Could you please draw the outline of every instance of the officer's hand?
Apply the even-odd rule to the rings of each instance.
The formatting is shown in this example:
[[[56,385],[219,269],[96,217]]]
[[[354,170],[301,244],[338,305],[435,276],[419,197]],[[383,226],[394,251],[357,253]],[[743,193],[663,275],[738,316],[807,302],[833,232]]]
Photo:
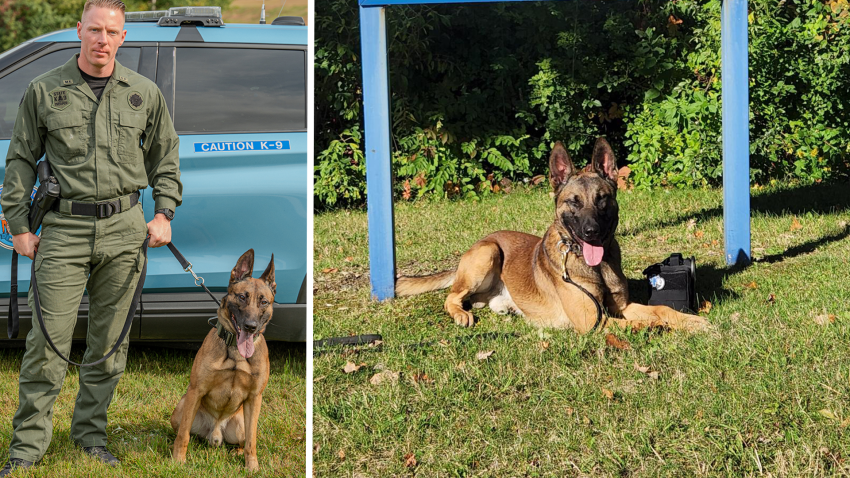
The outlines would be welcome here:
[[[171,242],[171,232],[170,221],[161,213],[155,215],[154,219],[147,224],[148,234],[150,235],[149,246],[153,248],[164,246]]]
[[[20,233],[12,236],[14,249],[21,255],[33,259],[37,250],[41,238],[30,232]]]

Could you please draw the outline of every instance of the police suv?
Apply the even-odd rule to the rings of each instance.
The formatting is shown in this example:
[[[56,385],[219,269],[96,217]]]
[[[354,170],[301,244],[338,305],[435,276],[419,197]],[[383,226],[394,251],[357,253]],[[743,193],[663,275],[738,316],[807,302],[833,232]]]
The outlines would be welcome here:
[[[301,17],[280,17],[270,24],[223,24],[220,7],[176,7],[166,11],[126,13],[126,39],[116,56],[117,61],[154,81],[162,91],[180,139],[180,166],[184,197],[172,224],[172,241],[192,264],[192,269],[219,298],[225,295],[231,272],[241,254],[253,247],[257,278],[274,253],[276,288],[273,318],[264,335],[269,340],[304,342],[306,338],[307,200],[309,178],[307,166],[307,30]],[[182,268],[166,247],[149,250],[147,279],[129,338],[134,341],[201,341],[210,328],[206,320],[216,314],[217,305],[197,286],[194,277]],[[81,48],[75,29],[66,29],[32,39],[0,55],[0,159],[6,158],[20,100],[31,79],[65,63]],[[0,216],[0,251],[0,301],[0,331],[5,331],[8,314],[12,241],[5,220]],[[19,269],[20,339],[24,339],[31,326],[31,312],[26,303],[31,261],[21,256]],[[73,338],[86,338],[88,300],[84,296]],[[146,221],[154,219],[154,204],[149,187],[141,195]]]

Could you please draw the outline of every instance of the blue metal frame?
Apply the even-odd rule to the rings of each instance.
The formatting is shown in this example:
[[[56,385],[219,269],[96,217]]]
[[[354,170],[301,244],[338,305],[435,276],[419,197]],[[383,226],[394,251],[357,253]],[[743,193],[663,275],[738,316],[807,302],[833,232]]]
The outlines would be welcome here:
[[[501,1],[537,1],[533,0],[360,0],[360,17],[367,186],[367,202],[369,227],[370,275],[373,299],[382,301],[394,297],[395,257],[390,138],[391,133],[386,30],[386,6],[397,5],[459,3],[481,3]],[[747,0],[722,0],[722,89],[724,221],[726,257],[727,265],[744,265],[750,261],[750,235],[748,71]]]
[[[725,253],[727,266],[748,264],[751,257],[750,210],[749,132],[748,57],[748,13],[746,0],[723,0],[721,16],[722,125]]]

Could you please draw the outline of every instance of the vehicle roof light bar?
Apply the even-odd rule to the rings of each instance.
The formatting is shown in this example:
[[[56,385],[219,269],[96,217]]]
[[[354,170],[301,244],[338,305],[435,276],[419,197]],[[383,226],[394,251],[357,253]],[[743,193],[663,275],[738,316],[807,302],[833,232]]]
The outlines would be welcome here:
[[[137,12],[131,12],[125,13],[125,22],[155,22],[160,26],[170,26],[177,27],[186,23],[205,26],[223,26],[221,8],[217,6],[185,6],[181,7],[172,7],[168,10]]]

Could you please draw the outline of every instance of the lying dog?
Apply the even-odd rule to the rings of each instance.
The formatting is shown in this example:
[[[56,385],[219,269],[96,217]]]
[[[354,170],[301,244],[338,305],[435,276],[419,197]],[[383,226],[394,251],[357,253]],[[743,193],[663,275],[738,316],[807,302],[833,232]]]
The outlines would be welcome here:
[[[242,255],[232,271],[227,294],[222,300],[217,316],[218,326],[209,332],[195,358],[192,368],[188,390],[178,403],[171,417],[171,424],[177,435],[173,450],[173,460],[180,462],[185,461],[190,432],[205,438],[217,447],[224,442],[244,447],[245,465],[250,471],[258,469],[256,446],[257,428],[263,392],[268,382],[270,369],[267,345],[262,335],[272,316],[276,286],[275,282],[273,256],[267,268],[259,279],[252,278],[254,252],[252,248]]]
[[[521,232],[507,231],[496,232],[475,243],[462,257],[457,269],[423,277],[399,277],[396,283],[396,292],[399,296],[418,294],[452,286],[444,307],[458,325],[471,326],[474,322],[472,313],[463,307],[469,302],[475,309],[487,305],[497,313],[514,313],[522,315],[531,323],[543,327],[572,328],[581,333],[612,323],[622,327],[649,327],[660,326],[674,329],[699,330],[707,328],[708,322],[699,316],[684,314],[665,306],[648,306],[629,302],[628,282],[621,268],[621,250],[614,236],[620,214],[616,199],[618,171],[612,149],[605,139],[599,138],[595,144],[592,160],[584,170],[577,171],[563,145],[558,141],[550,156],[550,181],[555,193],[555,219],[542,238]],[[620,315],[623,319],[605,318],[597,304],[603,305],[614,315]]]

